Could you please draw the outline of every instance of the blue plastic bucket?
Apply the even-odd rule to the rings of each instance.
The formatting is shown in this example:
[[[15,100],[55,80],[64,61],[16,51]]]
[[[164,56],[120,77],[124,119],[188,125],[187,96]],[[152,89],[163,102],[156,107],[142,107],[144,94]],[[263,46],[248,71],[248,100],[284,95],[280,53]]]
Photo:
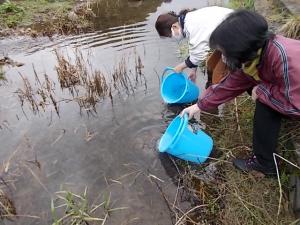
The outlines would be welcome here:
[[[189,161],[200,164],[206,161],[210,154],[212,150],[213,146],[213,142],[212,138],[202,131],[200,129],[195,135],[188,127],[188,118],[186,114],[183,117],[177,116],[170,124],[163,135],[159,143],[158,147],[160,152],[166,152],[172,155],[181,159]]]
[[[198,97],[200,93],[199,89],[192,81],[188,79],[187,75],[181,72],[182,73],[177,73],[171,68],[166,68],[162,76],[161,95],[165,103],[171,104],[178,103],[189,103],[193,102],[198,99]]]

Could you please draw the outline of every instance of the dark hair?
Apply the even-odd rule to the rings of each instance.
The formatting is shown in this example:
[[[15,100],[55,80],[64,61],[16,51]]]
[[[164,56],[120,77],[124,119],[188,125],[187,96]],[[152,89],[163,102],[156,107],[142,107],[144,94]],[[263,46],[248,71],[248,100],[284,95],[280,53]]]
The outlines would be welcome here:
[[[178,15],[174,12],[173,11],[163,14],[160,15],[157,19],[155,25],[155,27],[160,37],[172,37],[172,35],[171,28],[174,23],[178,22],[178,18],[181,16],[184,16],[191,10],[185,9],[181,11],[180,12]]]
[[[210,37],[209,44],[212,49],[216,49],[217,48],[222,51],[223,54],[226,58],[229,69],[234,70],[241,67],[242,63],[253,60],[257,55],[257,51],[264,46],[269,39],[274,36],[268,29],[268,24],[264,17],[252,11],[246,10],[237,10],[230,14],[213,32]]]

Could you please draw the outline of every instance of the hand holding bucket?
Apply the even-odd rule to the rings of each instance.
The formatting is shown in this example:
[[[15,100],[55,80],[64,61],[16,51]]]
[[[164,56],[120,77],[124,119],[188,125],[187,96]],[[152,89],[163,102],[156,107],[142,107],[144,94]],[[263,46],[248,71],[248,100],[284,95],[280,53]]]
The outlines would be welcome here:
[[[193,105],[188,107],[184,109],[183,110],[180,114],[181,118],[182,117],[186,114],[188,114],[189,119],[190,119],[194,116],[193,115],[201,111],[198,106],[199,105],[195,104]]]
[[[159,152],[166,152],[176,157],[199,164],[205,162],[210,154],[213,146],[213,139],[201,130],[199,130],[195,133],[191,131],[188,127],[188,117],[186,113],[182,116],[178,116],[171,122],[163,135],[159,143]]]

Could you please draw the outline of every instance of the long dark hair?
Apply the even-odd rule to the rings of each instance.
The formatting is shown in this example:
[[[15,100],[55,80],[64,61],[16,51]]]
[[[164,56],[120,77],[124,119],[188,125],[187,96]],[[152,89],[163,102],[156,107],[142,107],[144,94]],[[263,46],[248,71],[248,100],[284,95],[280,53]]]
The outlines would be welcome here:
[[[162,14],[159,16],[158,17],[155,24],[155,27],[160,37],[172,37],[172,35],[171,28],[174,23],[178,22],[178,18],[181,16],[185,16],[187,13],[191,11],[192,10],[186,9],[179,11],[179,14],[176,14],[176,13],[172,11],[164,14]]]
[[[212,49],[217,49],[221,50],[226,59],[229,69],[234,70],[241,68],[242,64],[246,62],[254,59],[257,55],[258,50],[263,47],[270,38],[274,36],[268,29],[268,24],[264,17],[252,11],[246,10],[237,10],[229,15],[213,32],[210,37],[209,44]]]

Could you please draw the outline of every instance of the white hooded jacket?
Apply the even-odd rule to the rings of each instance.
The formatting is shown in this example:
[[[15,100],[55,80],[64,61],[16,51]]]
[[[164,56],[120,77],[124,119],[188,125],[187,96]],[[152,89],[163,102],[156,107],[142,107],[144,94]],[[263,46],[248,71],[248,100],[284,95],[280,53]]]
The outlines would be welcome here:
[[[191,68],[196,67],[203,61],[206,60],[207,55],[209,50],[209,40],[210,36],[215,29],[229,14],[233,12],[233,10],[226,8],[215,6],[211,7],[207,7],[203,8],[193,11],[187,13],[184,19],[184,26],[183,31],[186,37],[189,41],[189,56],[185,61],[187,66]]]

